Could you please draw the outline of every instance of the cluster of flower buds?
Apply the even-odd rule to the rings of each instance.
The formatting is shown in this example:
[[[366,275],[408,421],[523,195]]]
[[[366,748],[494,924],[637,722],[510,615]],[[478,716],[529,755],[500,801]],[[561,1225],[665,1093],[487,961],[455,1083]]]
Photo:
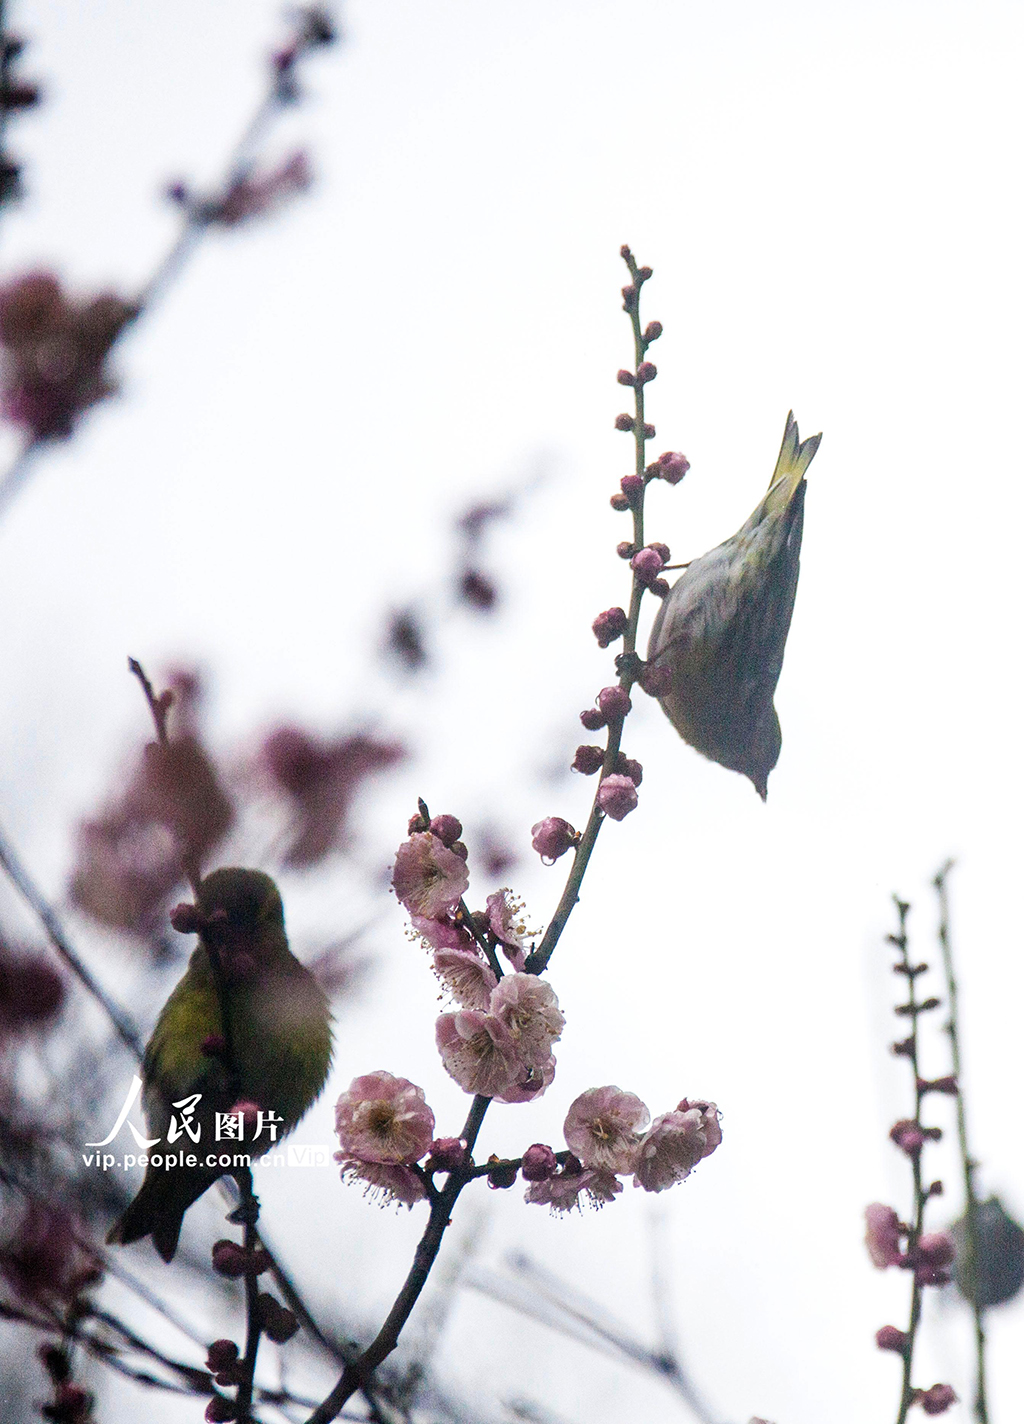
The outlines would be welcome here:
[[[880,1203],[872,1203],[865,1211],[867,1228],[865,1241],[873,1264],[879,1269],[895,1266],[913,1271],[919,1285],[942,1285],[950,1279],[949,1268],[957,1255],[953,1237],[946,1231],[922,1234],[909,1242],[906,1251],[901,1247],[903,1238],[913,1238],[910,1226],[900,1222],[896,1212],[892,1208]]]
[[[651,1121],[648,1108],[637,1096],[611,1085],[587,1090],[573,1101],[564,1123],[564,1137],[570,1152],[556,1156],[551,1149],[535,1144],[522,1159],[522,1172],[528,1183],[525,1200],[532,1204],[549,1205],[556,1214],[570,1210],[586,1202],[594,1206],[604,1205],[622,1191],[622,1177],[633,1177],[634,1185],[650,1192],[660,1192],[685,1179],[701,1159],[710,1155],[722,1141],[717,1105],[708,1101],[683,1099],[675,1109]]]
[[[112,345],[137,314],[137,306],[110,292],[81,301],[67,295],[55,274],[37,270],[0,285],[0,415],[26,430],[33,440],[68,438],[83,411],[114,393],[116,384],[105,365]]]

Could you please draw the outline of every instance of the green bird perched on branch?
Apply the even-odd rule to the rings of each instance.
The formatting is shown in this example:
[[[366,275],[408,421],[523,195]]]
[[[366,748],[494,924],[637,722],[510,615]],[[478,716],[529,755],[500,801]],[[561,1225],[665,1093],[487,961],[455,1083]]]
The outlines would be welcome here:
[[[736,534],[690,564],[662,602],[649,641],[648,661],[663,670],[668,688],[658,696],[663,709],[683,739],[706,757],[749,778],[762,799],[766,799],[768,777],[781,751],[781,730],[773,699],[781,669],[797,589],[807,470],[821,440],[820,433],[800,443],[797,423],[790,411],[775,470],[766,495]]]
[[[149,1235],[165,1262],[174,1258],[184,1213],[229,1168],[206,1163],[209,1154],[262,1156],[280,1135],[293,1129],[324,1087],[332,1055],[331,1017],[327,998],[314,977],[291,953],[285,931],[282,900],[273,879],[258,871],[226,867],[200,881],[195,906],[180,906],[171,921],[180,931],[198,931],[199,941],[186,971],[161,1012],[143,1057],[143,1105],[151,1138],[161,1138],[160,1153],[180,1158],[174,1167],[149,1163],[140,1191],[107,1236],[108,1242],[127,1244]],[[216,1141],[217,1114],[236,1116],[245,1104],[245,1139]],[[199,1163],[191,1167],[179,1160],[190,1151]],[[167,1134],[176,1128],[177,1140],[172,1147]],[[264,1127],[254,1141],[250,1136],[255,1126]]]

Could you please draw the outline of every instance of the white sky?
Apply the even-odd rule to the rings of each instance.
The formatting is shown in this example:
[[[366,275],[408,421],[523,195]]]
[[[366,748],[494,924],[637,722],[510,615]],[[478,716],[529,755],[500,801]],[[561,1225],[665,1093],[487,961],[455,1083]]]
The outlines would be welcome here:
[[[684,449],[694,468],[683,485],[651,494],[648,531],[686,559],[734,532],[764,490],[790,406],[804,434],[825,433],[809,476],[802,581],[778,698],[784,745],[768,798],[685,748],[654,705],[639,698],[625,744],[646,766],[638,813],[603,832],[591,882],[552,967],[568,1023],[554,1086],[540,1104],[493,1113],[482,1145],[507,1152],[558,1134],[567,1103],[586,1086],[616,1080],[663,1112],[683,1094],[713,1096],[724,1109],[725,1145],[667,1205],[682,1347],[724,1420],[851,1424],[895,1415],[898,1361],[873,1349],[875,1328],[905,1321],[907,1280],[874,1273],[861,1246],[863,1204],[879,1198],[907,1210],[908,1175],[884,1135],[907,1102],[901,1067],[887,1059],[889,891],[913,897],[929,953],[928,878],[951,853],[974,1139],[986,1186],[1024,1213],[1024,1145],[1020,1131],[1019,640],[1022,12],[1014,3],[720,3],[354,0],[344,16],[348,42],[310,67],[310,100],[274,136],[273,157],[308,139],[321,180],[313,196],[261,229],[210,239],[183,282],[118,352],[125,397],[89,419],[73,446],[50,457],[0,527],[1,815],[45,885],[60,891],[73,818],[94,804],[124,750],[145,731],[123,659],[199,658],[212,675],[211,735],[224,747],[286,713],[332,730],[361,712],[418,741],[424,756],[367,817],[383,861],[419,792],[472,825],[492,816],[521,837],[545,813],[583,823],[592,783],[536,780],[579,740],[575,716],[613,672],[587,631],[594,614],[628,595],[614,545],[627,531],[607,504],[633,448],[611,425],[628,401],[613,376],[632,354],[619,298],[622,241],[656,269],[644,313],[665,323],[649,405],[660,448]],[[173,235],[173,214],[156,197],[166,179],[212,180],[258,92],[258,57],[281,32],[274,2],[24,0],[13,20],[33,41],[22,69],[46,82],[46,106],[12,128],[32,195],[0,221],[3,274],[45,261],[81,289],[139,286]],[[527,1390],[572,1421],[685,1418],[673,1398],[467,1295],[453,1323],[445,1365],[451,1379],[491,1398]],[[470,499],[522,486],[545,475],[489,547],[507,599],[494,624],[449,623],[442,672],[414,697],[397,692],[371,663],[380,609],[439,580],[451,559],[450,516]],[[376,938],[382,965],[360,1015],[343,1023],[335,1085],[382,1065],[422,1083],[445,1131],[457,1131],[464,1105],[431,1048],[436,990],[393,905]],[[519,1189],[495,1201],[484,1258],[522,1245],[648,1331],[645,1200],[562,1223],[521,1205]],[[277,1237],[317,1253],[320,1289],[355,1298],[372,1326],[397,1290],[419,1223],[375,1212],[331,1179],[315,1196],[316,1239],[277,1181],[264,1190]],[[930,1298],[919,1382],[969,1387],[967,1333]],[[1019,1396],[1020,1307],[991,1320],[993,1420],[1011,1418]],[[293,925],[352,920],[338,883],[292,887]],[[528,862],[515,879],[539,924],[553,909],[562,875]],[[325,1105],[304,1140],[328,1140]]]

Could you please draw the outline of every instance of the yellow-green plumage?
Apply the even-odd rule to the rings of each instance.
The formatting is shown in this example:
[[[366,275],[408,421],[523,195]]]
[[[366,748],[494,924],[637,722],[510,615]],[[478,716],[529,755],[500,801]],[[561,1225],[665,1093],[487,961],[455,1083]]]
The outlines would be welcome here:
[[[736,535],[690,564],[660,605],[649,642],[648,660],[670,672],[670,687],[659,699],[664,711],[685,741],[711,760],[747,776],[765,800],[768,776],[778,760],[782,736],[773,701],[796,596],[802,535],[806,471],[819,445],[820,434],[801,443],[797,425],[790,411],[776,467],[766,495]]]
[[[282,901],[273,879],[258,871],[231,868],[214,871],[200,883],[197,906],[202,923],[200,943],[190,958],[188,970],[165,1004],[146,1049],[143,1064],[143,1102],[150,1137],[163,1139],[154,1152],[193,1152],[203,1166],[148,1167],[141,1189],[107,1239],[127,1244],[151,1233],[158,1252],[169,1262],[175,1252],[184,1212],[226,1169],[204,1165],[209,1152],[264,1154],[274,1144],[266,1131],[256,1141],[215,1141],[215,1114],[228,1112],[237,1102],[250,1102],[279,1116],[278,1140],[295,1126],[324,1087],[331,1061],[331,1019],[328,1000],[314,977],[291,953],[285,932]],[[223,969],[234,1077],[221,1057],[204,1052],[204,1042],[226,1034],[210,952],[215,952]],[[196,1093],[202,1094],[191,1121],[201,1126],[198,1144],[183,1134],[172,1147],[166,1140],[174,1104]]]

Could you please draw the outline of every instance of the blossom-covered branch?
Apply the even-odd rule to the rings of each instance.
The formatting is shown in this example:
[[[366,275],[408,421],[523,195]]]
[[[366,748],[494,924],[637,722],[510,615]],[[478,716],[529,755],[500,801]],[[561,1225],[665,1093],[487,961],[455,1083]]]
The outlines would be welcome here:
[[[227,164],[225,176],[211,196],[192,195],[183,183],[172,184],[167,194],[182,212],[178,235],[144,288],[131,299],[109,292],[82,299],[67,292],[59,278],[49,271],[31,271],[0,285],[0,416],[25,432],[25,444],[0,482],[0,516],[25,483],[46,444],[70,438],[84,412],[118,390],[107,361],[117,341],[167,291],[204,235],[215,227],[231,227],[268,213],[310,185],[309,164],[304,153],[296,153],[276,170],[258,171],[258,152],[272,121],[301,96],[298,74],[303,58],[335,40],[336,32],[328,12],[316,3],[297,9],[289,40],[269,57],[267,89]],[[13,53],[7,36],[2,38],[2,72],[6,76]],[[0,194],[10,163],[0,156]],[[3,93],[0,89],[0,114],[4,111]]]

